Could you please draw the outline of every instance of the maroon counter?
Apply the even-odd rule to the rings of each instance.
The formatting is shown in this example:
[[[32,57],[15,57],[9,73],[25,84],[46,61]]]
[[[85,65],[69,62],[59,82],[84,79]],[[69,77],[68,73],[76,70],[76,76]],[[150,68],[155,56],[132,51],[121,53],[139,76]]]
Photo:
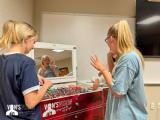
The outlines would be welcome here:
[[[81,120],[93,120],[91,119],[97,120],[101,120],[105,117],[104,116],[106,109],[106,104],[108,93],[108,88],[102,88],[102,90],[98,91],[94,91],[92,92],[79,94],[75,95],[71,95],[66,97],[64,97],[54,99],[44,100],[40,102],[41,110],[41,114],[42,120]]]

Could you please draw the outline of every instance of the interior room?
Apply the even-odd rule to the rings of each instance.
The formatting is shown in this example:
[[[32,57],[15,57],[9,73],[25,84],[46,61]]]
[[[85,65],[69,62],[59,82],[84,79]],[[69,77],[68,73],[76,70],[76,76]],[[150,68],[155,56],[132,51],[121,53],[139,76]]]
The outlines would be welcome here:
[[[99,58],[106,67],[108,67],[107,62],[107,54],[109,51],[109,46],[105,45],[104,40],[107,36],[107,30],[114,24],[121,19],[126,19],[129,23],[134,41],[136,38],[136,0],[0,0],[0,37],[2,34],[2,28],[4,23],[8,20],[20,21],[24,21],[30,24],[37,30],[38,34],[38,42],[44,42],[60,44],[69,45],[76,45],[77,66],[76,75],[77,80],[89,80],[93,77],[98,77],[98,71],[93,68],[90,64],[90,55],[94,55],[96,53],[99,57]],[[154,58],[144,58],[145,64],[145,69],[143,73],[143,77],[146,97],[147,101],[148,120],[160,120],[160,109],[157,108],[160,103],[160,58]],[[64,74],[66,75],[73,71],[72,67],[72,63],[73,59],[72,56],[72,52],[66,50],[65,53],[63,52],[62,56],[58,55],[52,58],[57,66],[62,69],[67,67],[68,71],[69,72]],[[50,56],[55,56],[51,50],[49,54],[48,48],[41,50],[36,47],[34,52],[38,52],[35,57],[37,72],[41,67],[41,56],[47,53]],[[52,24],[48,25],[45,23],[49,23],[51,19],[50,16],[52,14],[56,15],[52,18],[58,23],[53,24],[52,29],[47,28]],[[88,32],[84,33],[87,28],[81,29],[76,32],[77,28],[81,28],[80,24],[81,25],[90,28]],[[77,21],[82,19],[88,20],[95,20],[95,21],[83,23],[83,21],[78,21],[82,23],[76,24]],[[138,0],[141,1],[160,2],[160,0]],[[64,25],[59,26],[58,22],[61,20],[64,21]],[[77,26],[73,29],[71,25],[74,21]],[[7,51],[8,50],[0,51],[0,55]],[[92,30],[96,33],[92,36]],[[98,32],[97,28],[102,28]],[[103,23],[106,23],[106,29],[105,27]],[[86,38],[90,35],[90,39]],[[87,36],[87,37],[80,36],[82,35]],[[70,15],[72,17],[66,17]],[[48,17],[50,19],[44,19]],[[87,25],[86,23],[91,23]]]

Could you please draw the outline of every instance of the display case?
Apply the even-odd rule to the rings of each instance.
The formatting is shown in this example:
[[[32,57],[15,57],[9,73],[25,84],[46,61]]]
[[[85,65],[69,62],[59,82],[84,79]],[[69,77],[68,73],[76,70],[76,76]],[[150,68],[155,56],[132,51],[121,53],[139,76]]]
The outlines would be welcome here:
[[[108,88],[106,87],[100,87],[98,90],[94,91],[89,91],[85,93],[81,93],[72,95],[68,95],[61,97],[51,99],[43,100],[42,100],[40,104],[41,106],[41,114],[42,120],[82,120],[103,120],[105,112],[107,96],[108,94]],[[83,82],[77,82],[78,86],[82,87],[86,89],[87,89],[93,86],[87,84]]]
[[[48,55],[49,53],[50,58],[54,60],[59,69],[62,69],[68,67],[69,71],[68,74],[67,74],[63,76],[46,78],[47,80],[51,80],[53,83],[51,90],[52,91],[48,90],[47,97],[42,100],[41,100],[40,104],[41,108],[41,114],[42,120],[103,120],[106,108],[106,102],[108,94],[108,87],[105,85],[98,88],[97,90],[93,91],[92,90],[93,83],[91,83],[91,80],[83,80],[77,81],[76,76],[76,70],[77,66],[76,59],[76,46],[70,45],[65,45],[50,43],[37,42],[34,47],[36,48],[27,55],[29,56],[35,60],[37,69],[40,69],[39,65],[41,60],[37,60],[43,55]],[[64,50],[63,52],[55,53],[51,51],[54,50]],[[70,62],[64,63],[68,60],[72,61]],[[60,65],[64,64],[64,66]],[[51,97],[48,96],[51,95]]]

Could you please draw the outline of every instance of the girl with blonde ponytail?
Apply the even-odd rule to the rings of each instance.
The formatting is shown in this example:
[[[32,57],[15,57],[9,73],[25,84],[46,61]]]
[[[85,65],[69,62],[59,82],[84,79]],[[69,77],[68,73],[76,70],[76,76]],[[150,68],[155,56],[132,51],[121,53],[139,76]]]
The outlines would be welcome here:
[[[51,81],[45,81],[44,77],[38,76],[37,75],[36,70],[36,66],[34,60],[30,58],[23,54],[27,54],[34,48],[34,44],[37,40],[37,33],[35,29],[30,25],[27,23],[23,22],[23,23],[10,20],[4,23],[2,36],[0,38],[0,46],[1,50],[2,50],[8,47],[9,51],[0,56],[0,118],[3,120],[11,120],[9,119],[18,120],[26,119],[33,120],[41,120],[41,114],[40,105],[39,103],[45,94],[48,88],[49,88],[53,85]],[[44,85],[40,89],[39,82]],[[15,106],[18,106],[18,109],[15,109]]]
[[[146,108],[147,103],[145,93],[143,81],[144,60],[142,55],[139,51],[134,45],[133,39],[131,33],[128,23],[124,20],[121,20],[116,24],[111,27],[108,32],[107,37],[105,40],[111,50],[111,52],[108,56],[108,62],[109,70],[102,64],[99,60],[97,55],[95,55],[95,59],[92,55],[91,57],[91,61],[92,61],[91,65],[95,67],[104,76],[105,80],[109,87],[109,91],[107,101],[105,120],[147,120],[148,114]],[[114,67],[113,60],[110,58],[117,53],[117,63]],[[97,86],[99,86],[99,82],[97,78],[95,82],[93,85],[93,89],[97,89]],[[112,75],[110,75],[109,71],[112,73]]]

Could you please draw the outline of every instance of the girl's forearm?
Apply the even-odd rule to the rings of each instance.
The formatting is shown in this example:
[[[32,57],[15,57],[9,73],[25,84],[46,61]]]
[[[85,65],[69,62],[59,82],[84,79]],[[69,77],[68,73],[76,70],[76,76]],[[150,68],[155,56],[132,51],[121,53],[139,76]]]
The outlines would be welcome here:
[[[58,77],[59,75],[59,73],[54,66],[53,64],[52,68],[55,76]]]
[[[46,73],[42,73],[41,76],[44,77],[44,74]]]
[[[124,96],[122,95],[118,95],[112,90],[111,83],[113,80],[112,76],[110,75],[107,69],[106,69],[102,71],[104,77],[106,81],[106,82],[108,85],[111,91],[115,96],[116,97],[118,98]]]
[[[46,84],[44,84],[38,92],[36,90],[27,94],[24,96],[25,100],[26,106],[30,109],[34,108],[42,99],[46,92],[48,88]]]
[[[109,71],[111,74],[114,67],[114,63],[112,57],[108,57],[108,63]]]

